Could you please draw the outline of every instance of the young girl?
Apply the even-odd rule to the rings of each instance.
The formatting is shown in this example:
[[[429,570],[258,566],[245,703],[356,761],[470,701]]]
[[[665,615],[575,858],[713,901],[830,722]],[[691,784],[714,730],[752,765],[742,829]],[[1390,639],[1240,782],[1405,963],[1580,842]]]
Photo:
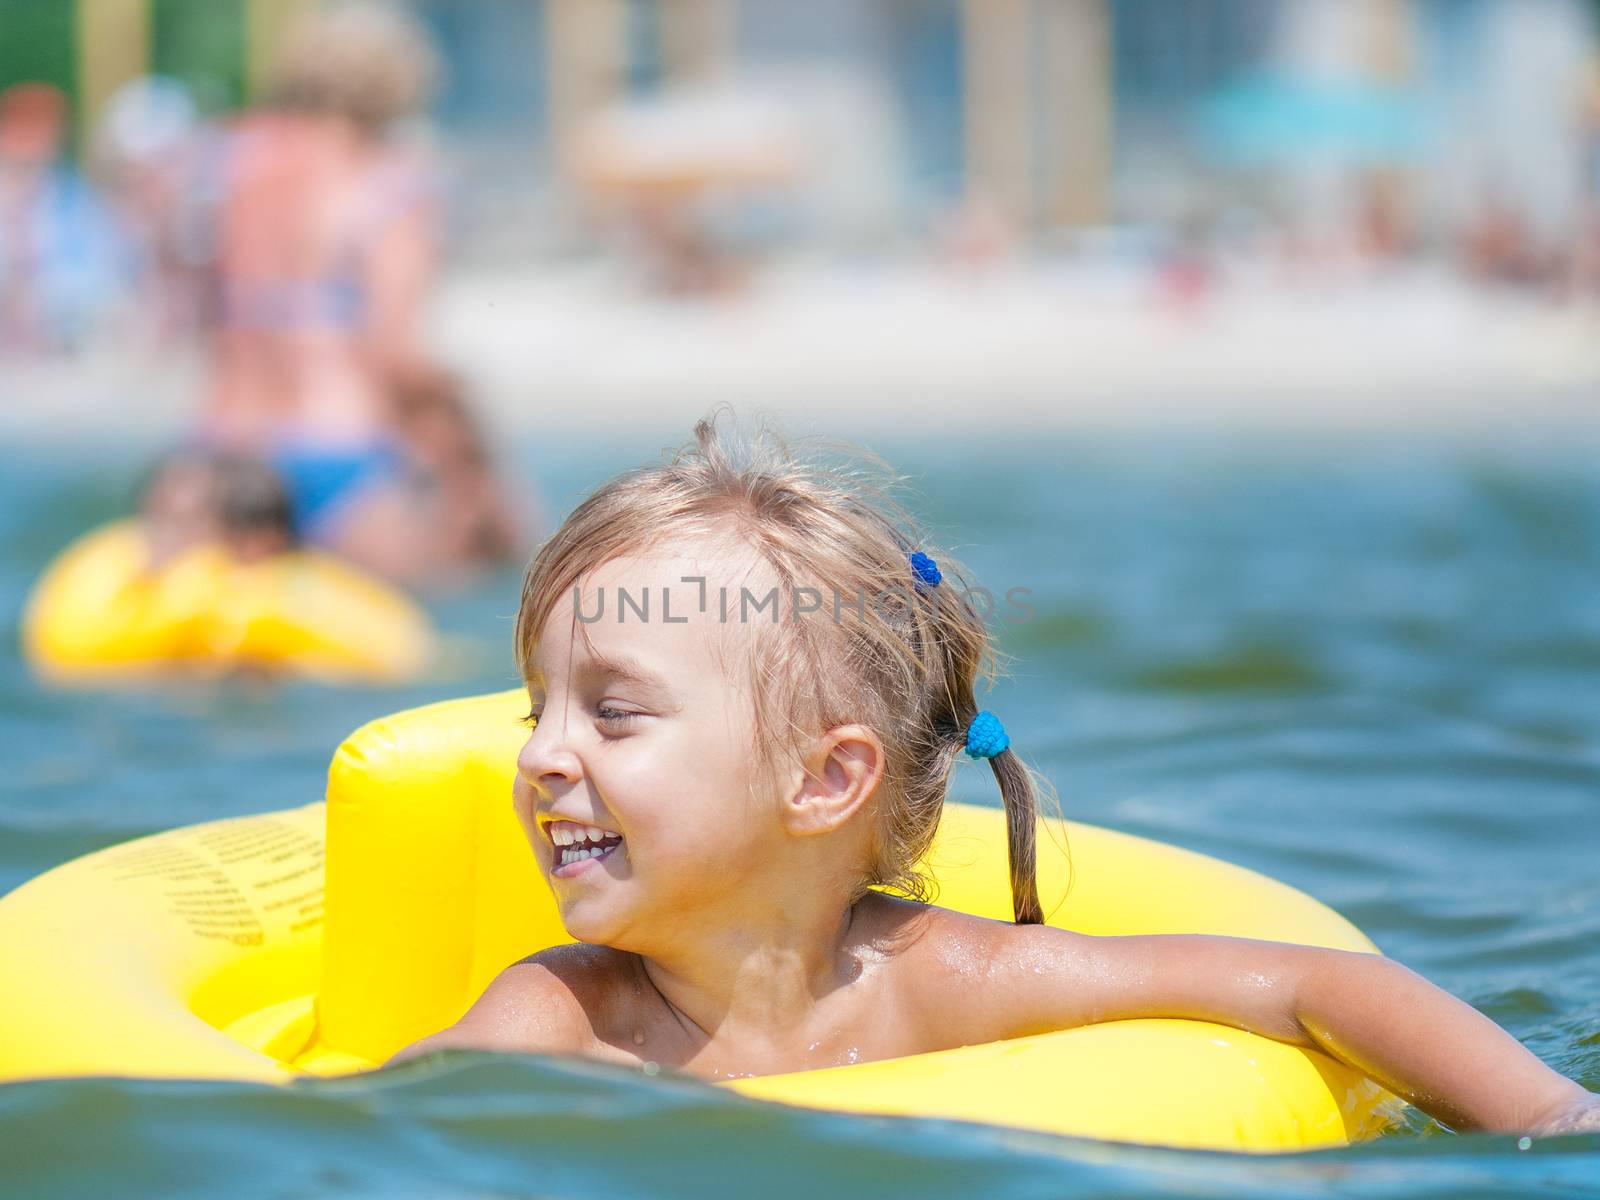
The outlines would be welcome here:
[[[395,1061],[444,1047],[579,1053],[628,1064],[659,1063],[711,1078],[785,1072],[902,1056],[1124,1018],[1175,1017],[1221,1022],[1340,1058],[1453,1127],[1542,1134],[1600,1129],[1600,1098],[1550,1069],[1487,1018],[1385,957],[1235,938],[1192,935],[1091,937],[1043,925],[1034,879],[1036,801],[1032,782],[995,716],[977,710],[973,682],[990,671],[988,634],[957,573],[926,555],[907,518],[860,474],[807,467],[780,446],[749,462],[736,461],[711,422],[699,423],[696,447],[608,483],[579,506],[534,559],[523,590],[515,641],[532,702],[531,733],[519,757],[514,804],[575,944],[546,949],[504,970],[459,1023],[400,1052]],[[933,840],[953,763],[962,752],[989,760],[1008,813],[1013,925],[934,907],[914,866]]]

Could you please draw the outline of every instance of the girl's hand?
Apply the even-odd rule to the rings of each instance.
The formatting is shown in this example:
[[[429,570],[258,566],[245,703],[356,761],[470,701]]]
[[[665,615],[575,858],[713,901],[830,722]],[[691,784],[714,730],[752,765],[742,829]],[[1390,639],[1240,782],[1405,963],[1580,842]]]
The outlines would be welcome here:
[[[1530,1132],[1533,1136],[1543,1137],[1600,1132],[1600,1095],[1590,1093],[1536,1126]]]

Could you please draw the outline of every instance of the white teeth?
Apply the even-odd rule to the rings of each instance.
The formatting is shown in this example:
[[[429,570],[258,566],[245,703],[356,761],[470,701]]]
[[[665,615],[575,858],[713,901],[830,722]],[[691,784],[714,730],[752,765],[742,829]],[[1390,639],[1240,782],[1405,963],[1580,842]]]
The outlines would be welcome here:
[[[552,842],[560,851],[560,865],[591,857],[598,857],[607,847],[598,844],[610,840],[620,844],[621,836],[594,826],[581,825],[565,820],[559,820],[549,825],[549,836]]]
[[[598,847],[583,849],[578,849],[568,846],[560,850],[558,858],[558,865],[563,866],[601,856],[605,851]]]

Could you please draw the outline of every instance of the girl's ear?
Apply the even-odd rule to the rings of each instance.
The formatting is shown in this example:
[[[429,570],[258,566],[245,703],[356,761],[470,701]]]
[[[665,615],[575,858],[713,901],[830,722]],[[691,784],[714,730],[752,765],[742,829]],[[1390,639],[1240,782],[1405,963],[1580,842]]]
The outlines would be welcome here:
[[[814,739],[803,760],[804,772],[796,789],[783,806],[781,819],[786,831],[795,836],[809,836],[831,832],[841,827],[872,797],[885,770],[885,752],[876,731],[861,724],[835,726]]]

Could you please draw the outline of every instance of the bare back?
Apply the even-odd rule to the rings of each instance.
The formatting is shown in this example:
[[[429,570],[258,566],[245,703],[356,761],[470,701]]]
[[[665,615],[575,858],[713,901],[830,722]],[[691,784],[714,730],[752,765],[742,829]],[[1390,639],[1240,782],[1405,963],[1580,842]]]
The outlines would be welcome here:
[[[285,434],[332,442],[357,442],[372,438],[387,422],[385,360],[395,351],[389,341],[410,338],[431,252],[427,221],[417,202],[418,177],[389,150],[338,119],[303,115],[264,115],[246,119],[230,138],[217,226],[216,309],[216,372],[209,423],[223,441],[255,448]]]

